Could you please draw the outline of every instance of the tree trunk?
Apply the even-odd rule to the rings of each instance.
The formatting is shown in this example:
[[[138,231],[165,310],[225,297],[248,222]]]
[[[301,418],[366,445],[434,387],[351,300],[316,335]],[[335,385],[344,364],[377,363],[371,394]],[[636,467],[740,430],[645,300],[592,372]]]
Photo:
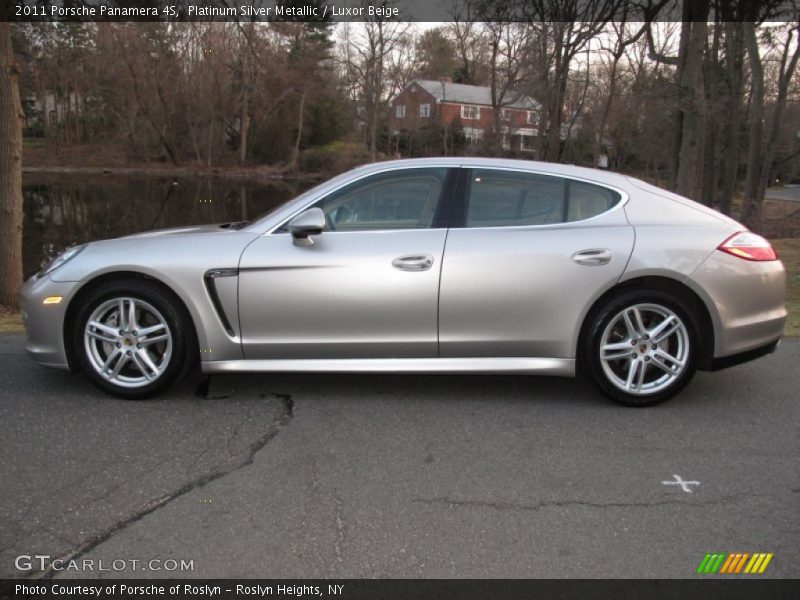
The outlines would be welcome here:
[[[247,160],[249,131],[250,127],[250,109],[252,77],[252,46],[255,29],[255,23],[251,21],[248,28],[247,39],[242,43],[241,52],[243,53],[242,60],[242,83],[243,85],[240,118],[240,136],[239,159],[240,165],[244,165]]]
[[[742,77],[743,48],[741,24],[727,21],[725,25],[727,90],[725,126],[723,131],[724,159],[720,211],[725,214],[730,214],[739,172],[740,146]]]
[[[680,140],[675,187],[677,193],[697,200],[700,196],[700,187],[702,179],[705,116],[704,112],[705,98],[702,65],[707,32],[708,0],[703,0],[691,3],[690,18],[699,19],[692,22],[684,22],[682,31],[689,27],[688,40],[682,40],[686,45],[680,68],[679,85],[679,107],[681,115]]]
[[[369,144],[371,161],[377,161],[377,107],[373,105],[370,117],[370,135]]]
[[[758,227],[760,219],[760,204],[757,197],[759,180],[760,176],[763,130],[764,90],[763,69],[753,22],[745,22],[743,28],[744,37],[751,74],[751,93],[750,108],[748,118],[748,141],[747,164],[741,221],[750,228]]]
[[[249,83],[245,83],[242,97],[240,119],[240,136],[239,159],[240,165],[245,165],[247,158],[248,136],[250,125],[250,96]]]
[[[554,80],[552,84],[552,90],[548,112],[550,117],[546,146],[546,160],[552,162],[558,162],[561,152],[561,127],[563,120],[563,104],[566,91],[566,86],[569,73],[569,61],[564,50],[564,41],[562,36],[566,35],[564,31],[565,23],[557,23],[555,30],[555,45],[554,49],[555,57]]]
[[[300,98],[297,133],[288,169],[293,170],[297,167],[299,156],[301,141],[303,133],[304,117],[304,108],[307,92],[304,87]]]
[[[790,32],[780,63],[778,96],[776,100],[769,133],[762,159],[761,171],[757,188],[758,214],[759,219],[771,171],[774,154],[774,150],[780,130],[782,117],[788,93],[788,88],[800,54],[800,45],[786,65],[793,36]]]
[[[18,72],[12,46],[10,22],[0,22],[0,306],[12,309],[18,308],[20,288],[23,280],[22,261],[22,235],[23,213],[22,182],[22,136],[23,114],[19,92]],[[8,19],[7,6],[5,2],[0,9],[0,19]]]
[[[717,182],[717,161],[718,155],[717,146],[720,111],[717,103],[719,82],[719,48],[721,28],[721,23],[714,28],[713,42],[710,50],[707,54],[704,69],[705,88],[704,107],[706,121],[704,147],[702,179],[699,200],[704,204],[711,206],[716,198]]]
[[[593,155],[593,167],[598,167],[603,148],[603,141],[605,137],[605,132],[612,105],[616,94],[616,89],[618,64],[622,55],[614,53],[609,78],[609,90],[603,108],[599,125],[598,125]]]

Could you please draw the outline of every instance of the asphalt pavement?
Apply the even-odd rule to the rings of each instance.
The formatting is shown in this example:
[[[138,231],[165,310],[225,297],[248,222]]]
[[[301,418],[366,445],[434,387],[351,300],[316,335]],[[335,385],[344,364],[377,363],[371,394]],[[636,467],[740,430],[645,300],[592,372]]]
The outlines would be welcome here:
[[[605,401],[583,383],[565,379],[506,376],[282,375],[194,376],[175,391],[156,401],[126,402],[106,397],[80,377],[32,365],[22,352],[22,336],[5,334],[0,337],[0,576],[124,577],[691,577],[707,552],[767,552],[775,555],[762,577],[800,577],[800,341],[786,340],[773,356],[717,373],[700,373],[679,397],[651,409],[626,409]],[[17,571],[15,557],[37,554],[72,558],[82,569]],[[170,560],[192,565],[190,570],[163,571]]]
[[[781,200],[800,201],[800,185],[796,184],[788,184],[783,186],[767,188],[765,195],[765,198]]]

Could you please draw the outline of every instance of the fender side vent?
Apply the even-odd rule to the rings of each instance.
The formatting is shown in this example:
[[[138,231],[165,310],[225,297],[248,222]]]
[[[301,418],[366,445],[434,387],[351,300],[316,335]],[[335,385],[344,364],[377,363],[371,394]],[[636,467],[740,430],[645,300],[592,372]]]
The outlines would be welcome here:
[[[238,276],[238,269],[211,269],[205,273],[204,278],[205,285],[213,306],[221,323],[227,334],[233,337],[235,334],[220,300],[215,280],[220,277],[233,277]]]

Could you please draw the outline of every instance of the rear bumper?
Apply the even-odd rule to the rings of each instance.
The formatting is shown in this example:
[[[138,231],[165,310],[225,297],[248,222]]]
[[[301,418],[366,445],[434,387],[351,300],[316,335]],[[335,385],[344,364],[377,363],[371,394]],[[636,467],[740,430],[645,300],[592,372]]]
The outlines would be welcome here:
[[[780,343],[780,339],[776,341],[744,352],[723,357],[715,358],[708,370],[715,371],[738,365],[747,362],[754,360],[775,352]]]
[[[757,262],[744,260],[715,250],[693,274],[687,282],[705,301],[714,325],[714,341],[713,364],[736,364],[749,358],[738,359],[751,353],[756,357],[772,351],[782,335],[787,316],[785,304],[785,268],[780,261]]]

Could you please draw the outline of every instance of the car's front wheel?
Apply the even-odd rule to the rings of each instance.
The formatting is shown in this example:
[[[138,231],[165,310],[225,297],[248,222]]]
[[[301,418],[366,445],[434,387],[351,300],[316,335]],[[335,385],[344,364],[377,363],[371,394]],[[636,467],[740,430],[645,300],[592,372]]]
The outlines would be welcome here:
[[[661,291],[634,290],[624,293],[612,299],[593,317],[584,344],[582,360],[586,375],[603,395],[621,404],[629,406],[650,406],[664,401],[675,395],[692,379],[697,367],[697,325],[689,304],[680,298]]]
[[[76,318],[72,337],[76,355],[79,359],[82,369],[93,383],[104,391],[125,399],[142,399],[152,397],[175,383],[185,374],[194,358],[191,320],[185,310],[173,296],[155,283],[145,280],[122,280],[105,283],[84,297]]]

